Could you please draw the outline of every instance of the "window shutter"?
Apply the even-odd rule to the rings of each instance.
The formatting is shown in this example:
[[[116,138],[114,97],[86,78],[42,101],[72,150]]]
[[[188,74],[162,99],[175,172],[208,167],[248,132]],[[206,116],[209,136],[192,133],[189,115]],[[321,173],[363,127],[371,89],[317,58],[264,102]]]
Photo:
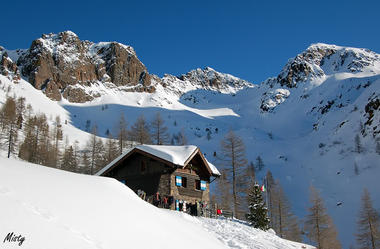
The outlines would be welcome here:
[[[207,189],[206,181],[202,181],[200,182],[201,188],[201,190],[204,191]]]
[[[182,177],[180,176],[176,176],[176,186],[182,186]]]

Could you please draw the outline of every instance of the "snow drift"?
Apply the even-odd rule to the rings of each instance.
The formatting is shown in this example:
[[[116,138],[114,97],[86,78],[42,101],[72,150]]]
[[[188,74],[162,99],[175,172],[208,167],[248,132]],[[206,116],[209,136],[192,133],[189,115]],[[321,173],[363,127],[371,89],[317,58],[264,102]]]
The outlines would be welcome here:
[[[3,248],[16,248],[20,242],[3,241],[10,232],[25,238],[21,245],[25,248],[35,249],[48,248],[96,248],[100,249],[113,248],[184,248],[226,248],[226,245],[235,248],[306,248],[305,245],[284,240],[274,235],[231,221],[195,218],[179,212],[159,209],[141,200],[129,188],[113,179],[109,178],[76,174],[0,157],[0,222],[0,237]],[[235,236],[236,231],[242,231],[240,237]]]

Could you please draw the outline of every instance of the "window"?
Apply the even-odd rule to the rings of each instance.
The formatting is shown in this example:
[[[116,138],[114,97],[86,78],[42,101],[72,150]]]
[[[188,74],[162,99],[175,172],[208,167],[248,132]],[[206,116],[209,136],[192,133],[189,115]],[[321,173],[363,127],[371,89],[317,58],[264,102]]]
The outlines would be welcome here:
[[[180,176],[176,176],[176,186],[182,186],[182,177]]]
[[[185,188],[187,187],[187,179],[186,177],[176,176],[176,186],[182,187],[181,186]]]
[[[205,191],[207,188],[206,181],[199,180],[195,180],[195,189],[198,190]]]
[[[201,187],[200,180],[195,180],[195,189],[197,190],[201,190]]]
[[[182,177],[182,187],[186,188],[187,186],[187,178],[186,177]]]
[[[207,189],[206,181],[200,181],[200,188],[203,192],[204,191]]]

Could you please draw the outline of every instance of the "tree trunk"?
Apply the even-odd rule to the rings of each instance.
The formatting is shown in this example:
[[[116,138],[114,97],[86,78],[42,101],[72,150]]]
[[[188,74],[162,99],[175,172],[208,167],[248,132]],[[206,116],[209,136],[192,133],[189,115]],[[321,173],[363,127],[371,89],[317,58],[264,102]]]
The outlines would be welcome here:
[[[6,157],[10,158],[10,155],[12,143],[13,136],[12,138],[13,134],[13,124],[11,124],[10,129],[9,135],[8,148],[8,156]]]
[[[235,149],[233,145],[232,148],[232,165],[233,181],[233,190],[234,206],[234,214],[236,218],[237,212],[237,201],[236,184],[236,173],[235,156]]]
[[[376,249],[375,246],[375,241],[373,231],[371,220],[371,217],[369,213],[368,214],[368,219],[370,231],[371,239],[372,249]]]

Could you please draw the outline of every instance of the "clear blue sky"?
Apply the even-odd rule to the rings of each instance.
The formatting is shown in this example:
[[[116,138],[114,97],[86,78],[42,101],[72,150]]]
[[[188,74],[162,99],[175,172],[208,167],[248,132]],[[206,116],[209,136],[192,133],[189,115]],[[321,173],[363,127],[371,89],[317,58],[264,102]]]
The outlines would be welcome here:
[[[139,57],[151,73],[161,76],[165,73],[180,75],[194,68],[209,66],[219,71],[229,73],[258,84],[268,77],[277,75],[288,59],[307,48],[311,43],[322,42],[346,46],[365,47],[380,53],[380,1],[335,1],[331,0],[327,1],[256,1],[252,0],[242,1],[199,1],[195,0],[155,1],[78,1],[67,0],[63,1],[1,1],[1,26],[0,45],[8,49],[28,48],[33,40],[40,37],[42,33],[58,32],[71,29],[82,39],[93,41],[116,41],[133,46]]]

